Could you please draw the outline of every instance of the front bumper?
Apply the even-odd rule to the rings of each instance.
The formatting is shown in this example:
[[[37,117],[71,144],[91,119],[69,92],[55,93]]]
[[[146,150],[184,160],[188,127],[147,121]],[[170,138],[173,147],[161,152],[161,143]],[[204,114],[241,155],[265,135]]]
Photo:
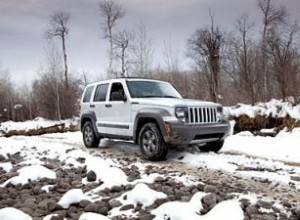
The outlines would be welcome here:
[[[171,144],[177,145],[182,144],[193,144],[210,142],[214,141],[223,140],[229,135],[230,127],[230,123],[229,125],[228,121],[223,121],[222,123],[206,125],[198,125],[178,123],[165,123],[170,125],[170,132],[165,136],[164,137],[166,143]]]

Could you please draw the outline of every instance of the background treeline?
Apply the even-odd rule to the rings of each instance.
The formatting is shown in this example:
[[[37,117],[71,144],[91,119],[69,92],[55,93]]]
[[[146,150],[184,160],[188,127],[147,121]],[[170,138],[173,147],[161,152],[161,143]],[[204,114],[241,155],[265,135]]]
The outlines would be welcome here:
[[[300,71],[299,28],[297,21],[293,21],[285,7],[275,4],[275,0],[256,0],[257,8],[261,14],[261,23],[254,23],[250,14],[244,14],[237,18],[235,22],[225,30],[220,27],[215,18],[218,15],[209,9],[208,14],[211,21],[207,24],[199,24],[199,28],[192,33],[186,43],[186,51],[179,51],[169,40],[165,41],[164,46],[161,50],[162,60],[157,60],[154,55],[154,46],[145,26],[142,22],[132,30],[122,29],[118,25],[120,20],[126,16],[126,12],[121,5],[112,0],[102,0],[98,7],[102,30],[102,37],[107,40],[109,46],[107,76],[100,76],[90,80],[87,73],[69,72],[66,42],[68,38],[70,14],[62,11],[54,12],[49,18],[49,25],[44,34],[46,41],[45,54],[44,59],[31,88],[16,88],[11,82],[9,71],[0,66],[0,120],[20,120],[31,119],[37,116],[53,119],[67,118],[78,115],[80,96],[85,85],[91,81],[107,78],[134,76],[159,79],[171,82],[180,90],[185,97],[194,98],[219,102],[225,105],[232,105],[240,102],[253,104],[259,101],[265,101],[276,98],[299,103],[300,99]]]

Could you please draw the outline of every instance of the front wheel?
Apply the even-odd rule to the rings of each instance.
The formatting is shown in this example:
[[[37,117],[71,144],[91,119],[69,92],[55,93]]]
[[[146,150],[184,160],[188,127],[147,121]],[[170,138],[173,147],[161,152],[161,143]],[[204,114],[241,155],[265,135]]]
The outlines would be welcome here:
[[[200,148],[198,149],[204,152],[209,152],[211,151],[216,153],[220,151],[223,146],[224,142],[224,140],[218,140],[220,141],[209,142],[202,146],[197,147]]]
[[[153,123],[146,123],[141,129],[139,133],[138,142],[140,146],[141,151],[145,158],[152,161],[164,160],[168,152],[168,148],[164,141],[157,124]]]
[[[84,124],[82,132],[83,136],[84,145],[88,148],[96,148],[98,147],[100,142],[100,138],[97,137],[92,124],[90,121],[88,121]]]

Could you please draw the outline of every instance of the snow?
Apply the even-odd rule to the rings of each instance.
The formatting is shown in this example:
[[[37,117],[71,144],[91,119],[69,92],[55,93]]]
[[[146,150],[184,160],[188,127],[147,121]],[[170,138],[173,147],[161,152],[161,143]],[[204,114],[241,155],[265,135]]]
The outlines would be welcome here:
[[[19,175],[11,178],[9,179],[0,186],[3,187],[10,183],[14,185],[21,184],[26,184],[29,180],[30,179],[32,181],[39,180],[43,178],[55,179],[57,177],[56,176],[55,172],[52,171],[47,168],[40,165],[34,165],[30,166],[27,166],[22,168],[18,170]]]
[[[222,152],[237,152],[249,155],[283,161],[299,163],[300,161],[300,131],[296,130],[290,133],[285,131],[281,131],[276,137],[265,137],[249,135],[238,134],[230,136],[227,138],[223,147]]]
[[[49,193],[54,187],[54,185],[46,185],[42,187],[41,186],[41,190],[46,191],[44,192]]]
[[[240,103],[235,106],[229,107],[224,107],[224,113],[227,117],[230,116],[235,116],[237,117],[241,115],[247,115],[252,118],[256,116],[257,115],[266,116],[281,117],[285,117],[288,115],[295,119],[300,119],[300,105],[292,106],[294,105],[288,102],[284,102],[280,100],[273,99],[268,102],[264,103],[260,102],[255,105],[255,106],[243,104],[240,104]]]
[[[133,204],[136,208],[137,204],[141,204],[143,208],[145,208],[151,205],[158,199],[162,199],[167,198],[167,195],[161,192],[158,192],[149,188],[146,184],[142,183],[139,183],[130,191],[123,194],[119,197],[115,199],[119,201],[124,205]],[[120,211],[121,206],[113,209],[109,212],[110,216],[116,216],[122,214],[128,216],[132,215],[132,210]]]
[[[7,172],[11,172],[10,171],[13,167],[11,163],[10,162],[6,162],[4,163],[0,163],[0,168],[2,168],[5,172],[9,173]]]
[[[83,213],[79,218],[79,220],[111,220],[105,216],[104,216],[100,214],[93,213],[87,212],[88,213]]]
[[[151,205],[155,202],[156,199],[162,199],[167,198],[167,195],[161,192],[158,192],[149,188],[146,184],[140,183],[139,183],[130,191],[123,194],[122,194],[118,200],[123,203],[123,205],[129,204],[133,204],[135,207],[138,203],[143,205],[141,206],[144,208],[145,208]],[[126,201],[122,198],[127,197]]]
[[[233,200],[225,201],[218,203],[211,211],[206,214],[201,216],[200,212],[203,208],[201,203],[201,199],[207,194],[198,192],[192,198],[189,202],[169,202],[164,204],[160,206],[156,209],[151,212],[156,216],[153,220],[163,220],[167,219],[174,220],[187,220],[185,219],[194,220],[224,220],[224,215],[226,212],[226,219],[235,220],[243,220],[244,216],[243,212],[237,200]]]
[[[199,192],[195,194],[194,194],[190,201],[188,202],[182,202],[174,201],[165,203],[160,206],[151,212],[152,214],[156,216],[153,220],[163,220],[167,219],[174,220],[185,220],[187,219],[192,220],[196,219],[195,220],[199,218],[200,211],[203,209],[201,201],[202,199],[206,194],[207,193]]]
[[[57,214],[50,214],[46,216],[42,219],[45,220],[51,220],[52,217],[60,216]],[[65,220],[66,220],[66,218],[62,218]]]
[[[87,200],[88,199],[83,193],[81,189],[71,189],[63,195],[63,197],[59,200],[58,204],[62,206],[62,207],[66,209],[70,207],[69,206],[73,204],[77,204],[81,201],[83,200]]]
[[[238,202],[239,201],[228,200],[230,201],[224,201],[219,203],[209,212],[205,215],[202,217],[198,219],[201,220],[222,220],[224,219],[224,215],[226,215],[226,219],[235,220],[243,220],[244,218],[244,214]]]
[[[32,220],[32,218],[27,214],[17,209],[9,207],[4,208],[0,209],[0,219],[3,220]]]
[[[33,120],[26,121],[22,122],[9,121],[1,123],[0,126],[0,131],[8,132],[13,130],[18,131],[22,130],[27,131],[33,129],[35,129],[44,128],[64,123],[67,127],[71,125],[77,125],[78,123],[77,119],[76,118],[63,120],[59,121],[55,121],[49,120],[39,117],[38,117]]]

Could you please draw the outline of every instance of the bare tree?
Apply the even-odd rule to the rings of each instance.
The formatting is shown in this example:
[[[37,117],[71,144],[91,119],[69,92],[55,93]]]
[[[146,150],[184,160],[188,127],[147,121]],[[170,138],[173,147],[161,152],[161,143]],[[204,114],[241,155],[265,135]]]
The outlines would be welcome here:
[[[122,6],[118,4],[113,0],[101,0],[100,5],[100,10],[101,16],[105,19],[102,23],[103,28],[104,32],[104,38],[108,38],[109,40],[110,45],[109,58],[109,74],[113,74],[113,61],[114,57],[113,44],[113,39],[114,37],[113,32],[114,28],[119,20],[123,18],[125,16],[125,12],[123,10]]]
[[[132,48],[130,52],[132,61],[133,71],[137,76],[150,77],[151,77],[151,70],[153,51],[151,38],[149,38],[146,26],[142,23],[140,23],[134,33],[134,39],[132,43]]]
[[[294,44],[299,39],[295,39],[296,35],[299,30],[299,28],[297,24],[287,30],[281,29],[277,32],[274,30],[271,32],[267,40],[270,50],[271,59],[272,63],[272,67],[274,70],[275,81],[277,82],[279,87],[282,99],[285,100],[289,96],[297,97],[297,92],[296,92],[298,85],[293,84],[298,81],[297,78],[297,72],[299,63],[297,63],[298,56],[297,49]]]
[[[68,23],[70,18],[70,14],[65,12],[59,11],[58,11],[51,15],[50,16],[50,25],[47,31],[46,32],[46,37],[49,39],[58,38],[61,40],[62,46],[64,65],[65,85],[67,89],[69,85],[68,74],[68,65],[67,61],[66,42],[66,38],[69,33]]]
[[[261,49],[262,57],[261,61],[262,77],[263,86],[265,95],[269,98],[268,91],[270,91],[268,87],[268,63],[267,50],[267,46],[266,42],[268,34],[270,30],[275,28],[280,24],[284,23],[287,16],[287,13],[286,8],[282,6],[278,8],[274,5],[273,0],[257,0],[259,9],[262,13],[263,17],[263,28],[261,44]]]
[[[204,28],[196,30],[192,37],[188,41],[188,47],[189,51],[188,55],[193,59],[198,69],[198,71],[205,74],[208,82],[211,100],[217,103],[218,99],[219,80],[220,78],[219,74],[220,72],[220,54],[222,45],[224,42],[224,34],[220,31],[218,27],[215,27],[214,22],[214,16],[210,13],[211,23],[210,28]]]
[[[128,72],[126,71],[128,63],[128,56],[127,52],[130,46],[131,39],[132,37],[130,33],[124,30],[119,32],[118,32],[113,39],[113,42],[114,48],[116,51],[116,58],[120,59],[121,63],[121,70],[120,75],[121,77],[125,77],[125,73],[126,75],[126,72],[128,77]]]
[[[164,59],[165,64],[167,68],[167,72],[170,74],[173,72],[179,72],[180,67],[180,63],[179,52],[178,50],[174,48],[170,39],[164,41],[163,53]]]
[[[246,93],[250,97],[252,105],[256,102],[258,93],[257,82],[258,84],[258,75],[256,69],[256,51],[257,51],[255,47],[249,39],[249,31],[254,27],[254,23],[249,20],[249,15],[245,14],[238,18],[236,23],[236,27],[241,38],[241,40],[236,42],[242,42],[240,43],[236,43],[236,50],[237,58],[238,72],[240,87],[242,87],[242,91]]]

